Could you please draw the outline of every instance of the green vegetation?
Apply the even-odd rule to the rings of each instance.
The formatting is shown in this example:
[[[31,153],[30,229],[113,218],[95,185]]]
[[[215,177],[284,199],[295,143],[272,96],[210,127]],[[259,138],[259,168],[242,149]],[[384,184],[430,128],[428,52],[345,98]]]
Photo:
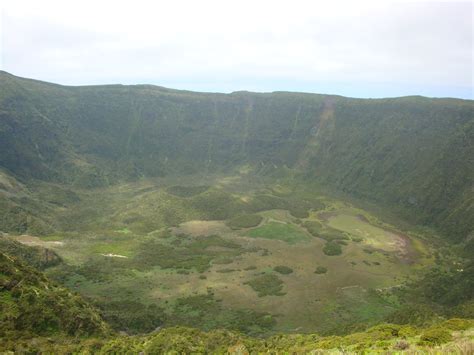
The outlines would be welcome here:
[[[180,197],[185,197],[183,198],[190,197],[200,194],[208,190],[210,186],[171,186],[166,189],[167,192],[173,195]]]
[[[286,295],[282,291],[283,285],[283,281],[279,279],[276,275],[270,274],[263,274],[265,275],[258,276],[247,282],[245,284],[249,285],[253,290],[257,292],[259,297],[270,296],[270,295],[281,296]]]
[[[137,255],[133,261],[133,265],[141,269],[145,269],[157,266],[166,269],[194,269],[199,272],[203,272],[210,268],[212,260],[225,257],[227,258],[239,255],[244,251],[239,245],[233,242],[225,240],[219,236],[214,235],[206,237],[204,236],[194,238],[192,237],[181,236],[173,240],[177,243],[173,246],[154,240],[144,241],[140,246]],[[220,251],[212,251],[210,247],[220,247]]]
[[[244,309],[234,310],[223,307],[221,303],[217,301],[211,293],[204,294],[180,298],[173,304],[164,325],[170,326],[178,324],[198,328],[202,330],[221,329],[229,329],[253,335],[260,335],[265,334],[274,327],[276,322],[274,317],[268,313],[258,312],[248,309]]]
[[[309,213],[307,209],[303,206],[298,205],[294,206],[290,206],[289,210],[290,214],[296,218],[307,218],[309,217]]]
[[[32,247],[28,247],[10,238],[5,237],[0,235],[0,250],[5,253],[9,255],[17,258],[33,267],[43,270],[45,268],[57,265],[61,262],[61,258],[53,251],[49,249],[38,246]]]
[[[146,305],[135,300],[121,300],[115,301],[105,300],[95,305],[100,309],[100,313],[104,320],[113,327],[114,331],[124,331],[128,334],[139,334],[148,333],[163,325],[167,316],[164,311],[164,309],[154,304]]]
[[[274,271],[284,275],[287,275],[293,273],[293,269],[287,266],[279,265],[273,268]]]
[[[446,329],[439,327],[433,327],[435,328],[430,328],[426,330],[421,334],[420,339],[420,343],[422,344],[435,345],[439,345],[451,341],[453,338],[450,331]]]
[[[17,336],[29,337],[41,335],[61,334],[72,336],[99,335],[108,333],[108,327],[103,321],[92,306],[82,300],[80,296],[63,287],[54,284],[41,273],[22,262],[1,252],[0,257],[0,338],[9,338]]]
[[[243,215],[237,216],[228,221],[227,224],[230,228],[235,230],[245,228],[250,228],[255,227],[259,225],[263,219],[261,216],[254,214],[247,214]]]
[[[168,305],[167,310],[152,304],[146,305],[136,301],[104,302],[100,306],[102,315],[113,324],[115,330],[126,330],[129,334],[148,332],[152,333],[140,336],[120,336],[111,332],[94,307],[84,302],[80,296],[51,282],[39,271],[12,257],[0,252],[0,335],[2,339],[0,351],[55,353],[74,353],[83,352],[104,353],[128,351],[150,353],[166,351],[173,352],[233,352],[237,351],[306,353],[313,351],[326,351],[340,349],[351,352],[373,352],[407,350],[425,352],[434,350],[449,353],[472,347],[473,320],[455,318],[442,321],[437,315],[425,326],[415,327],[410,325],[382,324],[342,336],[322,336],[315,334],[278,334],[263,339],[254,337],[271,334],[276,322],[275,316],[265,313],[247,309],[230,309],[214,298],[213,292],[180,298]],[[253,279],[247,283],[261,295],[282,295],[282,282],[273,274],[264,274]],[[214,237],[202,240],[204,245],[227,244],[219,238]],[[177,324],[195,328],[172,327]],[[348,300],[354,300],[354,294],[350,294]],[[376,309],[372,308],[366,311],[371,314]],[[354,303],[348,303],[347,307],[353,308]]]
[[[303,227],[307,229],[309,233],[315,237],[318,237],[330,241],[348,239],[348,237],[342,232],[336,229],[327,226],[323,226],[322,222],[316,221],[307,221],[303,223]]]
[[[2,124],[0,131],[0,167],[12,173],[0,182],[10,192],[26,192],[22,202],[3,195],[0,207],[5,217],[0,220],[2,231],[44,233],[58,227],[54,222],[54,208],[77,204],[82,197],[71,192],[71,187],[102,187],[143,177],[158,177],[194,175],[211,171],[229,172],[242,165],[254,167],[264,176],[281,176],[292,170],[301,174],[300,184],[312,185],[315,181],[351,195],[378,202],[412,222],[437,227],[453,240],[461,241],[473,230],[471,177],[474,173],[472,164],[465,164],[474,153],[470,142],[474,139],[473,102],[468,100],[409,97],[394,99],[364,100],[330,96],[290,93],[235,93],[230,95],[195,93],[150,86],[93,86],[72,88],[19,78],[2,71],[0,75],[1,88]],[[32,178],[67,185],[44,193],[36,201],[14,177],[19,177],[33,188]],[[306,217],[305,209],[314,208],[310,205],[291,209],[292,202],[284,206],[274,198],[256,209],[281,208],[288,209],[296,216]],[[205,194],[203,184],[190,188],[175,182],[175,187],[169,190],[178,197]],[[228,213],[218,214],[216,209],[210,216],[232,218]],[[318,135],[313,135],[313,127],[318,127]],[[248,122],[238,126],[234,122]]]
[[[316,274],[323,274],[327,273],[328,269],[327,268],[322,266],[318,266],[315,271]]]
[[[467,334],[474,314],[473,254],[474,250],[474,193],[472,189],[474,125],[472,101],[415,97],[369,100],[295,93],[265,93],[202,94],[148,86],[111,86],[65,87],[16,77],[0,71],[0,231],[10,233],[7,239],[0,236],[0,352],[15,349],[18,353],[183,352],[215,351],[304,353],[319,349],[349,352],[430,351],[452,351],[459,341],[472,341]],[[106,336],[110,329],[102,319],[110,323],[110,328],[130,334],[155,333],[130,337]],[[275,300],[282,306],[276,315],[265,313]],[[168,328],[179,324],[200,329]],[[38,246],[29,249],[13,239]],[[79,293],[98,307],[98,311],[82,299]],[[276,334],[264,340],[249,337]],[[307,334],[277,334],[297,330]]]
[[[290,244],[307,241],[308,237],[297,227],[293,225],[289,224],[282,223],[276,222],[271,222],[255,229],[249,231],[247,235],[254,238],[262,238],[280,240]]]
[[[326,255],[331,256],[341,255],[342,254],[342,250],[341,245],[335,242],[329,241],[328,243],[327,241],[323,248],[323,251]]]
[[[448,333],[452,340],[440,346],[430,342],[420,341],[420,333],[425,329],[419,329],[409,338],[404,338],[399,335],[402,329],[390,324],[382,325],[342,337],[338,336],[321,337],[315,334],[280,334],[264,339],[246,336],[236,331],[222,330],[216,330],[205,332],[186,327],[176,327],[166,328],[148,335],[131,337],[127,336],[83,339],[76,339],[64,337],[55,339],[47,338],[37,338],[33,340],[17,339],[13,341],[6,341],[0,344],[0,351],[30,352],[53,353],[97,353],[101,354],[116,353],[139,353],[148,354],[167,353],[232,353],[302,353],[339,352],[343,348],[345,352],[354,353],[377,353],[398,352],[402,350],[418,353],[469,353],[472,348],[472,340],[468,334],[460,334]]]

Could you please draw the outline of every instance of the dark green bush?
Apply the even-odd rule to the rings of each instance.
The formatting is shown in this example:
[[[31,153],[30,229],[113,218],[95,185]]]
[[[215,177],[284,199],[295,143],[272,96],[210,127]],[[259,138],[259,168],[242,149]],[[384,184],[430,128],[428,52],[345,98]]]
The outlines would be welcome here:
[[[170,186],[165,190],[169,193],[176,196],[185,198],[187,197],[191,197],[195,195],[197,195],[206,191],[209,189],[209,186]]]
[[[293,273],[293,269],[289,267],[281,265],[273,267],[273,270],[281,274],[283,274],[285,275]]]
[[[261,216],[254,214],[243,214],[245,215],[240,215],[233,218],[227,222],[227,224],[230,228],[235,230],[245,228],[249,228],[258,226],[261,222],[263,218]]]
[[[453,338],[450,330],[439,326],[425,330],[421,335],[420,340],[420,345],[439,345],[451,341]]]
[[[341,247],[338,243],[334,242],[326,242],[325,246],[323,247],[323,251],[326,255],[330,256],[334,256],[342,254],[342,249]]]
[[[286,293],[282,293],[283,281],[279,279],[276,275],[270,274],[264,274],[266,275],[259,276],[251,280],[246,282],[245,284],[249,285],[253,290],[257,292],[259,297],[269,296],[270,295],[282,296]]]
[[[328,269],[327,268],[322,266],[318,266],[315,271],[316,274],[323,274],[327,273]]]
[[[473,326],[473,322],[471,320],[465,319],[456,318],[452,318],[442,323],[442,326],[448,329],[458,331],[465,330]]]

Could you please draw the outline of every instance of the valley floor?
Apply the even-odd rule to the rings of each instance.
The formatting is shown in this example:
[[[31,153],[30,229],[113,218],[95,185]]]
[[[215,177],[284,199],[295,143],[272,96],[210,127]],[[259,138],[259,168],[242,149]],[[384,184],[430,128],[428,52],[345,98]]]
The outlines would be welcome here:
[[[235,176],[217,177],[213,179],[184,179],[144,181],[92,191],[71,191],[76,197],[74,203],[54,204],[61,231],[42,236],[21,235],[12,237],[25,244],[44,246],[55,250],[65,262],[46,271],[48,275],[90,299],[103,310],[104,316],[118,330],[134,333],[152,330],[160,326],[184,325],[204,329],[228,328],[255,335],[270,334],[277,332],[305,332],[340,333],[377,323],[400,306],[392,291],[417,275],[434,262],[428,235],[402,230],[370,213],[342,200],[331,198],[318,191],[282,182],[269,184],[251,179],[242,173]],[[135,319],[139,313],[146,317],[148,307],[157,307],[147,321]],[[50,201],[59,196],[49,187]]]

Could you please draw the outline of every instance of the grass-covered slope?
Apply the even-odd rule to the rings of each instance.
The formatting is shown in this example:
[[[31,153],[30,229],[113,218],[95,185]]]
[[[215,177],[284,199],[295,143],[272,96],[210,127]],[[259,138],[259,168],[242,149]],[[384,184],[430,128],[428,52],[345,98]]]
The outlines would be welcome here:
[[[172,90],[148,85],[125,86],[119,85],[76,87],[68,87],[20,78],[0,71],[0,165],[7,173],[27,183],[33,178],[82,187],[98,187],[141,177],[227,172],[248,164],[261,175],[284,169],[303,176],[303,183],[319,182],[341,191],[388,206],[413,222],[440,227],[452,240],[463,240],[474,228],[473,186],[474,168],[474,103],[467,100],[410,97],[394,99],[366,100],[323,95],[292,93],[276,93],[260,94],[241,92],[225,95]],[[1,203],[15,218],[19,217],[10,210],[24,207],[11,199]]]

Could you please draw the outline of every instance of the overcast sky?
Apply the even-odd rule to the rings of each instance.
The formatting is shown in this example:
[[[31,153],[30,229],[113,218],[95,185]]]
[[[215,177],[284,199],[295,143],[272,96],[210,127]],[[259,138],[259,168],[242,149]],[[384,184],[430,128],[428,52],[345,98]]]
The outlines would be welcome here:
[[[241,90],[260,91],[299,91],[337,94],[358,97],[380,97],[418,94],[428,96],[473,98],[473,2],[420,2],[306,1],[253,0],[211,1],[207,0],[127,1],[44,1],[0,0],[1,12],[0,68],[16,75],[71,85],[116,83],[131,84],[146,83],[191,90],[225,92]]]

